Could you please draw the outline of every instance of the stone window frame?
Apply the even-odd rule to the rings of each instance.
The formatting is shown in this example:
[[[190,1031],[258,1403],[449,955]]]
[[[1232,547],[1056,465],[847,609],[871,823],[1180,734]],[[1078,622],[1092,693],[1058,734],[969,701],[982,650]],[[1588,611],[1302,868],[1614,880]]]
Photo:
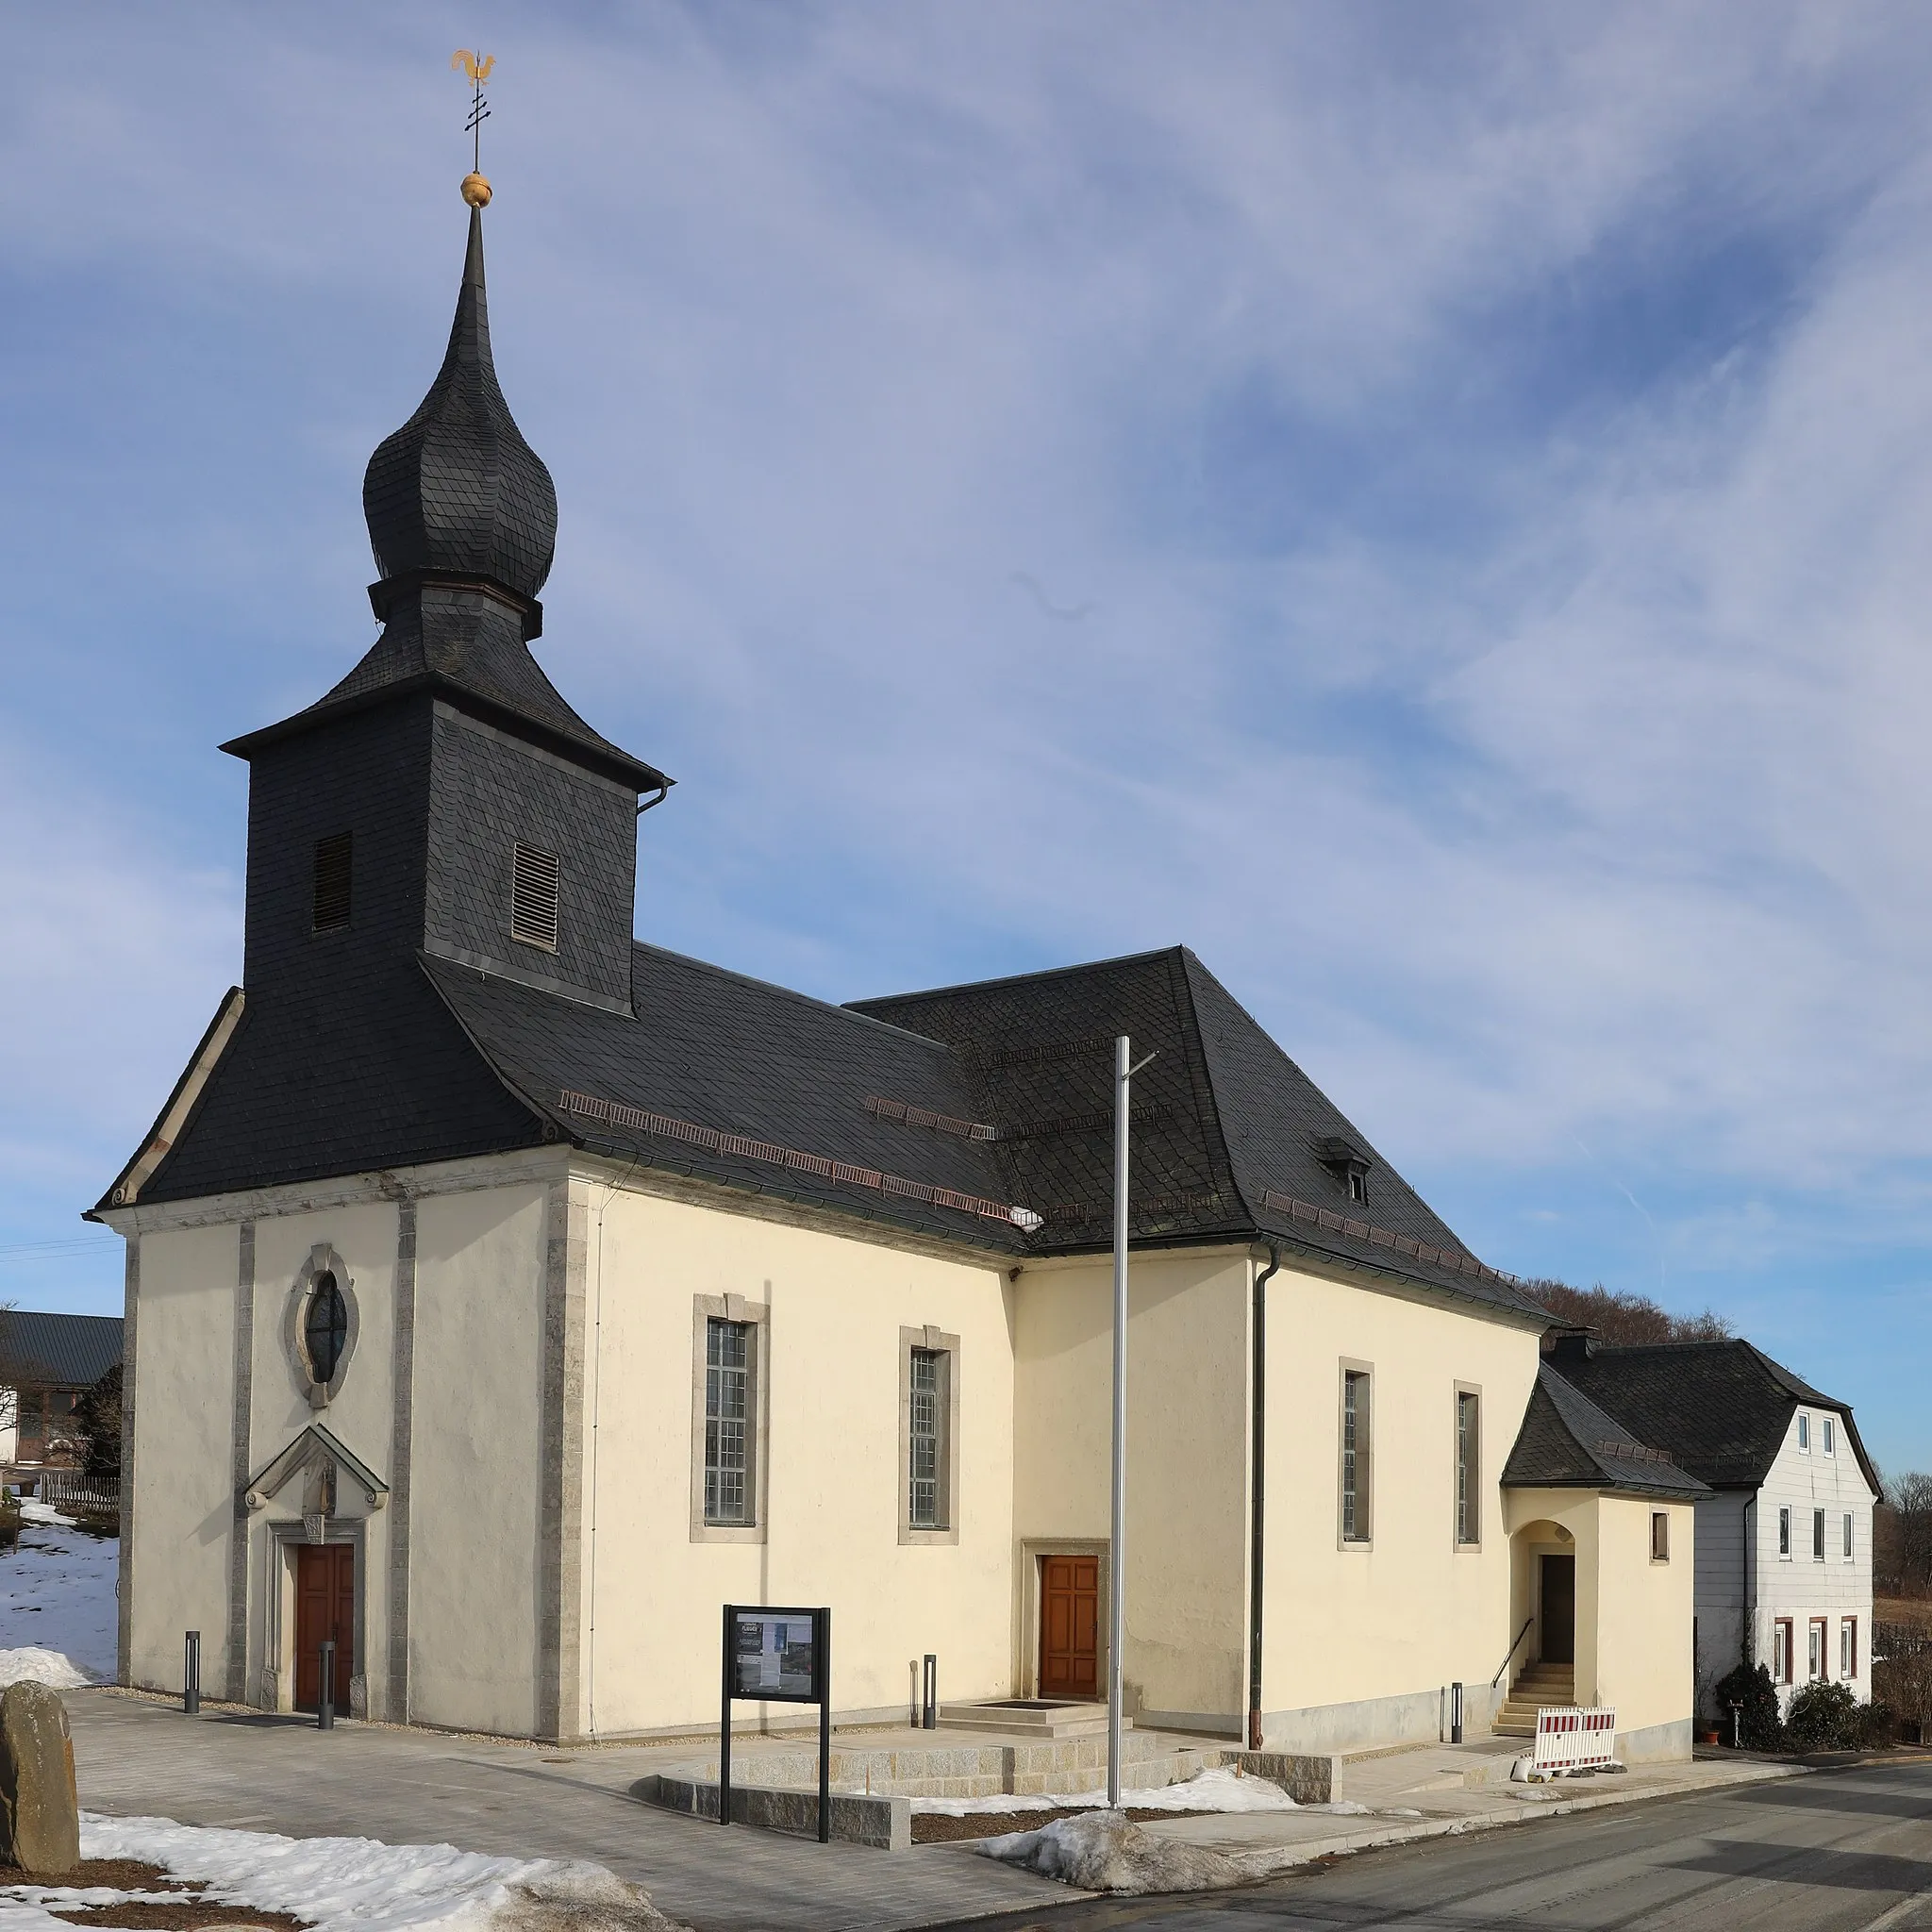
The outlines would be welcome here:
[[[1459,1380],[1453,1382],[1451,1420],[1451,1472],[1452,1545],[1459,1553],[1480,1554],[1483,1546],[1482,1442],[1483,1427],[1482,1386]],[[1474,1400],[1474,1438],[1470,1459],[1470,1480],[1474,1533],[1473,1538],[1464,1538],[1460,1506],[1461,1446],[1460,1441],[1461,1403],[1465,1397]],[[1374,1527],[1372,1512],[1370,1527]]]
[[[767,1541],[770,1391],[770,1305],[750,1301],[740,1293],[692,1296],[692,1340],[690,1541],[693,1542],[759,1544]],[[752,1325],[750,1409],[752,1413],[752,1522],[741,1524],[708,1523],[705,1512],[705,1449],[708,1323],[713,1319]]]
[[[341,1257],[327,1241],[315,1243],[299,1270],[286,1306],[283,1328],[284,1349],[297,1388],[313,1410],[325,1408],[340,1393],[359,1338],[359,1305],[353,1279]],[[307,1308],[320,1274],[332,1274],[346,1308],[346,1332],[333,1375],[325,1383],[315,1380],[306,1347]]]
[[[1375,1374],[1373,1362],[1345,1357],[1339,1359],[1337,1389],[1337,1503],[1336,1538],[1338,1550],[1355,1553],[1373,1552],[1375,1517],[1374,1483],[1374,1448]],[[1347,1394],[1349,1376],[1358,1375],[1366,1379],[1368,1395],[1366,1443],[1358,1442],[1356,1451],[1357,1535],[1346,1531],[1345,1493]]]
[[[928,1324],[919,1327],[901,1325],[898,1332],[899,1391],[896,1471],[898,1542],[902,1545],[956,1545],[959,1542],[961,1367],[959,1337]],[[929,1351],[945,1357],[944,1387],[940,1399],[942,1421],[939,1481],[945,1510],[945,1524],[932,1527],[915,1526],[910,1520],[911,1363],[914,1350]]]

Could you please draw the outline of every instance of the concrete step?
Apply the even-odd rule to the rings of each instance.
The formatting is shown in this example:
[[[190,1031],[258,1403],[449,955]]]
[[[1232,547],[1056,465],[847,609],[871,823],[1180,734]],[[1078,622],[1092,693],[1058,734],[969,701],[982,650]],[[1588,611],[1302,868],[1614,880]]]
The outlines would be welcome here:
[[[948,1741],[873,1747],[834,1745],[829,1770],[835,1789],[886,1795],[960,1797],[1092,1790],[1105,1784],[1106,1737],[1004,1743],[981,1742],[956,1736]],[[1183,1745],[1153,1733],[1123,1733],[1123,1782],[1139,1789],[1157,1788],[1188,1777],[1227,1755],[1216,1748]],[[733,1750],[733,1782],[772,1787],[816,1786],[818,1770],[816,1750],[749,1745]],[[697,1756],[676,1767],[678,1774],[716,1782],[719,1765],[714,1752]]]
[[[941,1704],[937,1714],[941,1729],[987,1731],[1055,1740],[1106,1735],[1108,1707],[1100,1703],[1056,1700],[1011,1699]],[[1124,1731],[1131,1727],[1131,1720],[1123,1719]]]

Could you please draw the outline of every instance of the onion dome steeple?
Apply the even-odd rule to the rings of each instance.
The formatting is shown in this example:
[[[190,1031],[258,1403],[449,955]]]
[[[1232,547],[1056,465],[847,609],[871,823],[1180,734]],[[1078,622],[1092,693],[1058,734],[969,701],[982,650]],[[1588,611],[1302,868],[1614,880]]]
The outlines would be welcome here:
[[[465,263],[446,354],[433,384],[411,418],[378,446],[366,468],[363,508],[379,576],[368,592],[383,632],[358,663],[315,706],[225,746],[239,756],[348,711],[423,691],[594,768],[639,791],[669,785],[662,774],[602,738],[558,693],[527,648],[541,632],[541,592],[552,565],[557,529],[557,498],[549,471],[522,436],[508,409],[493,369],[487,311],[481,211],[491,196],[488,181],[474,173],[461,186],[471,212]]]
[[[409,420],[378,446],[368,464],[363,489],[364,511],[379,575],[377,613],[408,580],[432,575],[481,580],[533,605],[550,571],[557,531],[557,497],[548,469],[524,439],[508,408],[493,368],[487,312],[481,208],[472,205],[463,276],[445,358],[425,397]]]

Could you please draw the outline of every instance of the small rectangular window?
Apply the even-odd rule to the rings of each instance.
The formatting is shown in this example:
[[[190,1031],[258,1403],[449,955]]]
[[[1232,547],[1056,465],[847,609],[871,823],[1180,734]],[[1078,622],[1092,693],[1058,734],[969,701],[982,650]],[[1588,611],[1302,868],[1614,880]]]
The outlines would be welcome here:
[[[1842,1555],[1847,1559],[1854,1557],[1854,1522],[1853,1515],[1847,1511],[1842,1517]]]
[[[1774,1628],[1774,1645],[1773,1676],[1774,1682],[1789,1685],[1792,1680],[1792,1622],[1787,1618],[1775,1621]]]
[[[755,1370],[756,1324],[711,1318],[707,1323],[705,1440],[705,1520],[708,1524],[742,1525],[752,1523],[752,1386]]]
[[[1342,1378],[1341,1498],[1341,1540],[1345,1542],[1368,1542],[1371,1539],[1371,1471],[1372,1450],[1371,1377],[1366,1371],[1345,1370]]]
[[[1858,1664],[1856,1619],[1845,1619],[1840,1625],[1840,1677],[1847,1680],[1856,1678],[1858,1673]]]
[[[1810,1446],[1809,1417],[1807,1413],[1801,1411],[1797,1418],[1797,1445],[1801,1452],[1808,1452]]]
[[[1812,1680],[1822,1680],[1826,1674],[1827,1620],[1812,1619],[1808,1627],[1808,1677]]]
[[[1819,1509],[1813,1511],[1812,1541],[1813,1560],[1824,1561],[1825,1557],[1825,1511]]]
[[[945,1355],[940,1351],[915,1347],[911,1352],[909,1372],[908,1520],[914,1529],[946,1528],[943,1491]]]
[[[1831,1456],[1836,1454],[1836,1440],[1835,1418],[1828,1415],[1822,1419],[1822,1446],[1824,1454]]]
[[[1351,1167],[1347,1176],[1349,1198],[1356,1204],[1366,1204],[1367,1199],[1366,1185],[1366,1174],[1359,1169]]]
[[[1790,1558],[1792,1554],[1792,1513],[1790,1507],[1781,1507],[1778,1513],[1778,1553],[1781,1558]]]
[[[553,952],[558,948],[559,866],[556,855],[519,841],[514,844],[511,905],[511,935],[514,941]]]
[[[1477,1545],[1481,1539],[1481,1496],[1478,1479],[1479,1451],[1479,1398],[1475,1392],[1461,1391],[1456,1395],[1456,1540],[1460,1545]]]
[[[317,840],[313,852],[312,894],[312,930],[321,932],[348,926],[351,921],[352,853],[352,833],[344,831]]]
[[[1654,1511],[1651,1516],[1651,1559],[1655,1562],[1669,1562],[1669,1517],[1666,1511]]]

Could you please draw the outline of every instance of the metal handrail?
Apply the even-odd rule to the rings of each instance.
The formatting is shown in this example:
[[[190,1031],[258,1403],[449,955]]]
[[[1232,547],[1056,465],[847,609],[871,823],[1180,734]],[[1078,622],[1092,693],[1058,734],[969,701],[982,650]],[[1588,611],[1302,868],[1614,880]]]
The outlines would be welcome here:
[[[1516,1636],[1492,1679],[1491,1689],[1494,1689],[1504,1674],[1517,1648],[1535,1621],[1533,1612]]]

